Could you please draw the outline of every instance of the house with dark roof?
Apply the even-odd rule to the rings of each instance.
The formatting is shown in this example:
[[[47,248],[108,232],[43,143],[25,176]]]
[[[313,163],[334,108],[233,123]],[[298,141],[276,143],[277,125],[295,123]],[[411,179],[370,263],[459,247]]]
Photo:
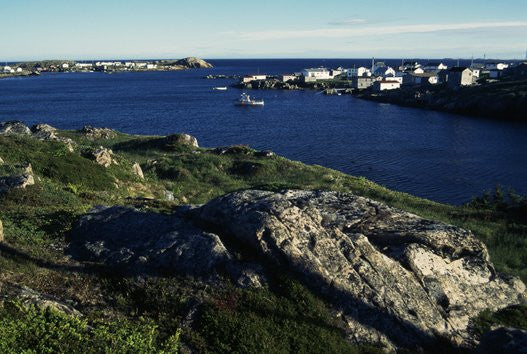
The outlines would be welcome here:
[[[474,84],[475,78],[471,69],[466,67],[453,67],[446,70],[441,70],[438,75],[438,81],[441,83],[447,83],[451,87],[468,86]]]

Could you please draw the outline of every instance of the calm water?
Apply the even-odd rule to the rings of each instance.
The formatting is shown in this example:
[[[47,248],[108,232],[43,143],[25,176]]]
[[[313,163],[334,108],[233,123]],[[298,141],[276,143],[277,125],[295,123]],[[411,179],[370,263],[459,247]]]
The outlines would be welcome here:
[[[176,132],[186,132],[197,137],[201,146],[216,146],[242,143],[261,149],[270,149],[289,158],[340,170],[353,175],[361,175],[388,187],[438,201],[459,204],[499,184],[515,188],[518,192],[527,193],[527,125],[523,124],[493,121],[364,101],[348,96],[327,96],[311,92],[279,91],[253,91],[254,96],[265,98],[266,104],[263,108],[236,108],[232,102],[241,92],[233,88],[225,92],[212,91],[211,87],[231,84],[232,80],[206,80],[201,77],[207,74],[286,73],[318,65],[337,66],[369,65],[367,60],[216,60],[214,69],[158,73],[121,73],[117,74],[85,73],[46,74],[39,77],[0,80],[0,121],[15,119],[31,124],[45,122],[63,129],[79,128],[85,124],[110,127],[129,133],[154,134],[164,135]]]

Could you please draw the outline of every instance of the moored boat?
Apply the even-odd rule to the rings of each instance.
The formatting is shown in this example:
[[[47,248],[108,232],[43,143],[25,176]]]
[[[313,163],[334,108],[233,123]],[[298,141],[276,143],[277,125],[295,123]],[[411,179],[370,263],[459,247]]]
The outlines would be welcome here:
[[[242,93],[241,97],[236,102],[235,100],[235,105],[240,106],[263,106],[264,104],[264,100],[262,99],[256,100],[258,99],[253,99],[246,93]]]
[[[222,91],[226,91],[227,89],[227,87],[214,87],[213,90]]]

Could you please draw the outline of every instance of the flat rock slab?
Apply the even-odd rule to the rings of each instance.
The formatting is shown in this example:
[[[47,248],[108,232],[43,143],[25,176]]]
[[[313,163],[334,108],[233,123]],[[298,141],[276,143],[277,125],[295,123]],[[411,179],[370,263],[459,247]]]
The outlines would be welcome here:
[[[73,257],[80,260],[101,263],[121,271],[133,273],[160,273],[199,276],[208,276],[215,270],[224,266],[230,259],[230,255],[217,235],[205,232],[195,227],[179,213],[169,215],[147,212],[143,212],[127,207],[99,207],[82,217],[72,234],[71,241],[68,251]]]
[[[498,275],[489,261],[486,247],[468,231],[443,223],[427,220],[362,197],[334,192],[296,191],[271,192],[251,190],[229,194],[211,201],[196,211],[198,220],[226,233],[221,237],[231,237],[278,265],[294,271],[314,289],[329,297],[332,303],[342,310],[359,341],[365,339],[409,347],[431,345],[440,337],[448,339],[456,345],[474,345],[467,329],[469,319],[485,309],[496,309],[526,301],[525,286],[519,279]]]

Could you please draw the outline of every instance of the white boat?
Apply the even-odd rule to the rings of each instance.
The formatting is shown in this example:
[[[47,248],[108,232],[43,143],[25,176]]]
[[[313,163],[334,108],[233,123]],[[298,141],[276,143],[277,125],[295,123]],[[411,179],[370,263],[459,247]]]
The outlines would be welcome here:
[[[235,105],[240,106],[263,106],[264,104],[264,100],[262,99],[259,100],[253,99],[246,93],[242,93],[240,98],[236,102],[235,100]]]
[[[227,87],[214,87],[213,90],[224,91],[228,90],[227,89]]]

